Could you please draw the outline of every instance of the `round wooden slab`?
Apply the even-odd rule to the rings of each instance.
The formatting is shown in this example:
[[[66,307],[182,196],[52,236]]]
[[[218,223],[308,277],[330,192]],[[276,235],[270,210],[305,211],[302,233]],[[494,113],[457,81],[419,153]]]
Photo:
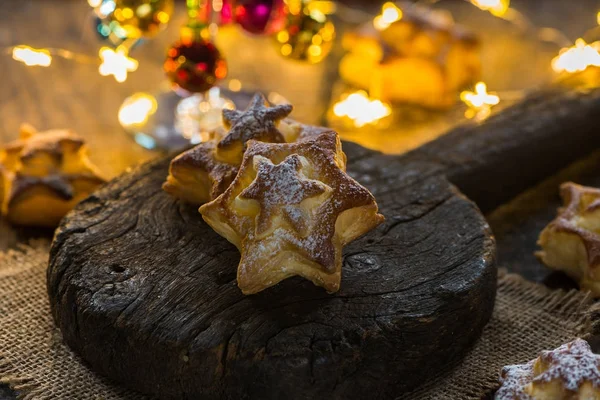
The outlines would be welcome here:
[[[55,237],[48,273],[48,288],[53,314],[65,340],[93,369],[130,387],[166,399],[368,399],[390,398],[419,383],[434,371],[459,358],[479,336],[492,311],[495,295],[494,240],[482,215],[473,203],[461,195],[439,172],[438,166],[381,155],[351,144],[344,144],[351,174],[374,193],[387,222],[345,248],[341,291],[331,295],[300,277],[289,279],[256,295],[244,296],[235,284],[239,252],[204,223],[196,208],[182,204],[160,190],[168,171],[169,157],[147,164],[115,180],[78,206],[63,222]]]

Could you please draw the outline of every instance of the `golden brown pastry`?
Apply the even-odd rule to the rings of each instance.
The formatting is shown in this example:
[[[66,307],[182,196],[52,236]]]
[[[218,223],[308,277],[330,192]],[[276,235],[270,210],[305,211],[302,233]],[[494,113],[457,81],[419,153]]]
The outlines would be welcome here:
[[[600,297],[600,190],[595,188],[581,186],[570,182],[561,185],[561,196],[565,206],[559,210],[558,215],[541,233],[537,244],[543,249],[536,253],[539,259],[550,268],[563,271],[579,283],[581,288],[591,290],[596,297]]]
[[[0,188],[2,214],[13,224],[28,226],[55,227],[66,213],[101,184],[105,182],[98,170],[88,159],[86,146],[82,138],[68,130],[53,130],[39,133],[30,125],[23,125],[18,140],[8,144],[0,151],[0,172],[2,176]]]
[[[350,84],[369,91],[373,96],[392,102],[409,103],[435,108],[446,108],[454,104],[461,89],[477,81],[480,75],[479,42],[473,34],[455,25],[451,19],[438,11],[418,7],[411,5],[402,5],[402,17],[379,32],[371,24],[364,26],[358,31],[349,33],[344,36],[342,44],[348,52],[341,60],[339,68],[341,77]]]
[[[329,131],[294,143],[278,144],[250,141],[237,177],[226,191],[215,200],[200,207],[200,212],[207,223],[218,233],[237,246],[241,254],[241,259],[238,269],[238,285],[245,294],[257,293],[291,276],[299,275],[324,288],[329,292],[336,292],[340,287],[343,246],[372,229],[383,221],[374,198],[369,191],[345,174],[346,157],[341,148],[341,142],[335,132]]]
[[[225,127],[230,131],[218,142],[216,155],[219,160],[233,164],[237,164],[241,163],[246,146],[246,143],[250,140],[257,140],[265,142],[277,143],[281,143],[285,142],[284,135],[278,130],[277,126],[282,119],[288,116],[291,112],[293,107],[289,104],[279,105],[271,107],[266,105],[266,100],[262,94],[256,93],[245,111],[223,109],[223,120]]]
[[[500,379],[501,385],[495,396],[495,400],[600,400],[600,357],[592,352],[588,343],[581,339],[577,339],[552,351],[543,351],[538,358],[526,364],[507,366],[503,368]]]
[[[170,173],[163,187],[166,192],[191,204],[198,206],[214,199],[226,190],[233,180],[241,162],[247,141],[251,139],[275,143],[292,142],[317,135],[325,130],[325,128],[304,125],[288,118],[282,119],[291,112],[292,106],[286,105],[271,107],[266,107],[266,101],[261,94],[256,94],[253,98],[250,105],[246,111],[228,110],[223,111],[224,127],[229,128],[229,132],[215,132],[211,140],[200,144],[174,158],[170,166]]]

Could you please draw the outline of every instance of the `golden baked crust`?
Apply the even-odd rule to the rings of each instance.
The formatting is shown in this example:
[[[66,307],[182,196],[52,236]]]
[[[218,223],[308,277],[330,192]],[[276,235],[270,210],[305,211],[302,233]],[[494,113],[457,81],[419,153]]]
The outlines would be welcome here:
[[[369,191],[345,174],[346,157],[341,149],[341,144],[336,132],[329,131],[295,143],[279,144],[250,141],[237,177],[226,191],[216,199],[200,207],[200,212],[207,223],[218,233],[237,246],[241,253],[241,260],[238,269],[238,285],[245,294],[257,293],[291,276],[299,275],[332,292],[339,290],[341,277],[342,247],[375,227],[383,221],[374,198]]]
[[[224,126],[229,129],[228,133],[220,129],[212,135],[212,139],[180,154],[171,163],[168,177],[162,188],[170,194],[193,205],[200,205],[213,200],[227,189],[237,173],[248,139],[279,143],[300,141],[317,135],[327,130],[326,128],[305,125],[288,118],[284,118],[292,109],[291,105],[267,107],[264,98],[261,94],[256,94],[245,112],[228,110],[223,111]]]
[[[257,140],[265,142],[278,143],[286,142],[284,136],[277,128],[278,122],[290,114],[293,108],[290,104],[279,105],[271,107],[267,105],[266,100],[262,94],[256,93],[253,97],[246,111],[223,109],[223,118],[224,126],[229,130],[225,137],[221,139],[217,145],[217,151],[216,155],[219,160],[233,164],[237,164],[241,163],[246,146],[246,143],[250,140]]]
[[[38,133],[31,125],[22,125],[19,139],[6,145],[0,152],[0,172],[2,176],[0,188],[2,214],[13,224],[31,226],[55,227],[66,213],[101,184],[105,182],[97,168],[89,161],[85,144],[82,138],[69,130],[54,130]]]
[[[479,56],[479,43],[475,35],[455,25],[451,19],[438,11],[409,5],[402,5],[402,18],[390,24],[388,28],[378,31],[370,24],[366,25],[359,30],[345,34],[342,44],[348,52],[342,59],[339,66],[340,75],[346,82],[368,91],[376,97],[392,102],[411,103],[433,108],[447,108],[456,102],[459,90],[477,81],[481,72]]]
[[[170,164],[169,175],[162,188],[170,194],[184,201],[194,205],[200,205],[215,198],[227,189],[237,174],[238,166],[219,161],[215,158],[216,146],[216,141],[210,141],[198,145],[174,158]]]
[[[600,357],[592,352],[588,343],[581,339],[577,339],[552,351],[543,351],[538,358],[526,364],[507,366],[503,368],[500,379],[501,385],[495,396],[495,400],[600,400]]]
[[[541,232],[538,243],[542,250],[536,253],[537,257],[550,268],[563,271],[579,283],[581,288],[591,290],[596,297],[600,297],[600,189],[586,187],[569,182],[561,185],[561,196],[565,206],[560,209],[556,218]]]

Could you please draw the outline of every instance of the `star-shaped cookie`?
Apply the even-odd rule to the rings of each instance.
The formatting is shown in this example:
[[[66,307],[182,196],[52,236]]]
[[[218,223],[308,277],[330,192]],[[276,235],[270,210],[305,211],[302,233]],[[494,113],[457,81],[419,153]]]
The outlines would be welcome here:
[[[524,400],[545,399],[560,400],[583,399],[600,399],[600,356],[593,353],[588,343],[581,339],[577,339],[572,342],[563,345],[553,351],[542,351],[538,358],[522,365],[514,365],[503,367],[500,380],[502,384],[496,393],[495,400]]]
[[[238,166],[219,161],[215,157],[216,141],[208,141],[200,144],[174,158],[170,164],[169,175],[162,187],[166,192],[191,204],[199,206],[217,197],[227,189],[237,174]]]
[[[301,170],[303,166],[301,157],[296,154],[292,154],[276,165],[267,158],[258,155],[253,158],[253,167],[257,175],[253,182],[238,197],[242,199],[253,199],[262,207],[259,211],[256,221],[256,235],[262,235],[270,229],[272,221],[280,212],[300,235],[306,231],[306,217],[298,205],[303,201],[326,192],[328,187],[319,181],[303,178]]]
[[[535,254],[546,265],[551,268],[563,271],[579,283],[581,288],[591,290],[596,297],[600,297],[600,189],[582,186],[569,182],[561,185],[561,196],[565,206],[560,209],[556,218],[541,232],[537,244],[543,249]]]
[[[224,156],[217,148],[219,143],[228,133],[224,131],[223,126],[211,133],[210,140],[182,153],[173,159],[170,166],[169,175],[162,188],[168,193],[193,205],[201,205],[216,198],[228,188],[237,173],[242,157],[236,153],[239,149],[232,153],[233,157]],[[284,118],[276,129],[283,137],[283,142],[290,142],[301,141],[318,135],[330,129],[302,124],[289,118]],[[265,100],[258,94],[255,98]],[[228,114],[230,110],[223,110],[224,114]],[[279,136],[274,136],[279,140]]]
[[[241,260],[238,269],[238,285],[245,294],[257,293],[291,276],[299,275],[332,292],[339,290],[341,277],[342,247],[380,224],[384,220],[371,193],[345,173],[346,158],[341,149],[341,144],[336,132],[328,131],[295,143],[277,144],[250,140],[238,174],[229,188],[215,200],[200,207],[200,212],[207,223],[218,233],[237,246],[241,253]]]
[[[0,152],[0,172],[2,176],[2,197],[0,202],[2,213],[13,223],[20,225],[54,227],[70,209],[104,182],[99,170],[89,161],[85,144],[82,138],[68,130],[53,130],[39,133],[30,125],[22,125],[19,139],[6,145]]]
[[[217,150],[217,157],[221,160],[233,164],[239,164],[242,160],[246,145],[249,140],[257,140],[265,142],[280,143],[285,143],[285,137],[277,128],[279,122],[290,114],[293,108],[291,104],[278,105],[271,107],[266,106],[266,100],[262,94],[256,93],[245,111],[224,109],[223,112],[223,120],[225,127],[229,129],[228,134],[218,143]]]

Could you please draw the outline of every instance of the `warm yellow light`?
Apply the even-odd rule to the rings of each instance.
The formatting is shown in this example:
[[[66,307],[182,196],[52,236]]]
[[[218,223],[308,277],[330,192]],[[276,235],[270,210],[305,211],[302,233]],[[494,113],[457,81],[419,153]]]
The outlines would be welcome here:
[[[152,12],[152,8],[150,4],[146,3],[143,4],[137,7],[136,11],[136,15],[140,18],[145,18],[151,14]]]
[[[337,7],[335,1],[329,1],[311,0],[306,6],[306,7],[311,15],[316,9],[323,14],[328,15],[335,13]]]
[[[289,35],[287,31],[283,30],[277,34],[277,39],[280,43],[284,43],[288,42],[289,39]]]
[[[292,52],[292,46],[289,44],[284,44],[281,48],[281,54],[285,56],[289,56]]]
[[[509,8],[510,4],[510,0],[471,0],[471,3],[481,9],[481,10],[488,11],[494,15],[500,17],[505,15]]]
[[[120,45],[115,51],[107,47],[102,47],[99,52],[102,62],[99,68],[99,73],[104,76],[112,75],[117,82],[124,82],[127,78],[128,73],[137,70],[138,66],[138,61],[132,58],[128,57],[128,52],[126,48]]]
[[[129,19],[133,17],[134,16],[134,12],[131,8],[127,7],[121,10],[122,18],[125,19]]]
[[[101,5],[102,4],[102,0],[88,0],[88,4],[92,7],[95,8]]]
[[[320,46],[312,44],[312,45],[309,46],[308,51],[308,52],[311,57],[316,57],[314,58],[321,56],[322,52],[322,50]]]
[[[159,21],[160,23],[164,24],[168,23],[170,18],[169,14],[163,11],[161,11],[157,13],[156,17]]]
[[[494,93],[488,93],[486,84],[482,82],[478,82],[475,86],[475,92],[468,91],[464,91],[460,94],[460,98],[469,108],[465,113],[465,117],[470,118],[484,119],[491,114],[491,107],[496,105],[500,102],[500,98]]]
[[[341,118],[346,117],[350,119],[356,127],[361,127],[370,124],[375,124],[381,119],[391,115],[391,108],[388,104],[376,99],[371,99],[365,91],[359,91],[349,95],[338,102],[333,106],[333,112],[336,116]]]
[[[590,66],[600,66],[600,55],[599,51],[600,47],[600,42],[596,42],[588,45],[584,40],[579,38],[573,47],[561,49],[560,53],[552,61],[552,67],[554,71],[559,72],[565,71],[571,73],[584,70]]]
[[[148,120],[150,116],[156,112],[157,108],[157,101],[152,95],[141,92],[140,93],[136,93],[126,99],[121,106],[119,110],[118,117],[119,121],[123,127],[128,128],[128,127],[144,125]]]
[[[322,23],[324,23],[327,19],[326,15],[321,11],[317,9],[313,9],[309,14],[315,21]]]
[[[373,21],[374,27],[378,30],[384,30],[388,28],[391,24],[401,19],[403,15],[401,9],[397,7],[394,3],[386,2],[382,7],[382,11],[380,15],[376,16]]]
[[[497,95],[488,93],[486,84],[482,82],[478,82],[475,87],[475,92],[463,91],[460,96],[462,101],[466,103],[469,107],[473,107],[477,108],[486,105],[497,105],[499,102],[499,98]]]
[[[597,22],[600,26],[600,10],[597,14]]]
[[[242,84],[240,80],[236,79],[231,79],[228,84],[229,89],[232,91],[237,92],[241,90],[242,86]]]
[[[14,47],[12,51],[12,56],[14,60],[19,61],[29,66],[41,66],[46,67],[51,66],[52,58],[48,50],[44,49],[36,49],[29,46],[21,45]]]

